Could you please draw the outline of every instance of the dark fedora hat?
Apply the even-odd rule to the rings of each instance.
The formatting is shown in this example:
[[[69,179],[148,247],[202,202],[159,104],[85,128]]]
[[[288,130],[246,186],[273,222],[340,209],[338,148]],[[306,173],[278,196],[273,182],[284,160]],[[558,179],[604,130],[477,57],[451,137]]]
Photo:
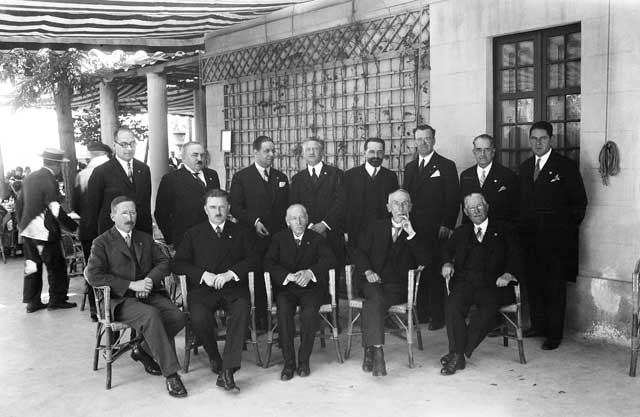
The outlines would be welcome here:
[[[68,159],[64,157],[64,153],[62,150],[58,149],[51,148],[47,148],[38,156],[40,156],[45,160],[47,160],[59,162],[69,162],[69,159]]]
[[[112,153],[112,149],[107,145],[101,142],[95,141],[93,141],[88,143],[87,148],[89,151],[94,152],[100,151],[110,153],[108,154]]]

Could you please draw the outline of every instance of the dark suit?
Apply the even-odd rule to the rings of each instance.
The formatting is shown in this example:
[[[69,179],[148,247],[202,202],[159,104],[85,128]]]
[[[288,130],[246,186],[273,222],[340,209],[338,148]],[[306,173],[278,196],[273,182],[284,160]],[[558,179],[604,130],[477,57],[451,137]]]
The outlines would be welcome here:
[[[210,222],[207,220],[189,229],[185,234],[173,260],[173,273],[187,275],[189,289],[188,302],[193,330],[212,360],[219,360],[220,356],[217,347],[215,325],[215,311],[219,308],[223,308],[228,316],[226,324],[227,328],[223,362],[223,369],[240,368],[241,356],[245,332],[248,327],[249,308],[248,273],[254,271],[257,261],[253,237],[245,227],[226,221],[219,238]],[[200,281],[204,272],[219,274],[229,270],[233,271],[239,280],[227,282],[221,289],[217,290]]]
[[[21,232],[37,217],[44,213],[44,225],[48,232],[48,240],[41,240],[24,236],[24,248],[25,261],[35,262],[36,271],[29,273],[25,273],[23,284],[23,303],[41,303],[40,297],[42,289],[42,274],[43,264],[46,266],[49,286],[49,302],[53,304],[66,301],[69,283],[66,267],[66,263],[61,246],[61,226],[70,230],[75,230],[77,225],[60,206],[59,214],[56,219],[47,206],[53,201],[61,202],[58,183],[54,175],[46,168],[41,168],[25,178],[22,190],[19,194],[16,206],[16,213],[19,220],[19,228]],[[42,246],[42,251],[38,251],[38,246]]]
[[[131,233],[134,255],[115,226],[98,236],[94,241],[85,274],[87,279],[92,286],[109,286],[111,290],[111,309],[114,320],[126,323],[144,335],[145,342],[143,347],[158,363],[165,377],[176,373],[180,368],[175,351],[171,342],[175,336],[185,325],[184,315],[169,299],[160,287],[160,283],[169,272],[169,260],[154,241],[151,235],[135,230]],[[130,282],[146,278],[152,278],[155,287],[146,299],[138,299],[133,291],[129,289]]]
[[[454,267],[454,275],[449,283],[450,295],[448,296],[446,319],[450,353],[466,354],[468,358],[494,326],[494,319],[500,306],[507,304],[513,300],[513,290],[511,286],[503,287],[496,287],[497,278],[508,272],[518,279],[522,277],[522,268],[521,253],[512,226],[507,223],[490,218],[481,243],[475,236],[473,223],[467,223],[457,228],[443,248],[443,263],[451,263]],[[477,311],[471,316],[468,327],[466,321],[471,305],[477,305]]]
[[[126,173],[115,156],[107,162],[95,168],[89,180],[87,191],[88,206],[87,217],[88,235],[92,238],[104,232],[112,227],[113,223],[110,217],[110,205],[113,199],[118,196],[126,196],[133,199],[136,205],[137,214],[136,229],[152,235],[152,224],[150,204],[151,192],[151,182],[149,166],[135,159],[132,160],[133,184],[129,179]]]
[[[533,177],[535,157],[529,158],[521,165],[519,174],[521,190],[520,219],[519,223],[521,242],[524,250],[526,263],[526,279],[531,316],[532,327],[544,334],[550,339],[558,342],[562,339],[566,304],[566,281],[575,282],[578,269],[579,226],[585,215],[587,204],[587,197],[581,175],[575,162],[552,150],[535,183]]]
[[[407,302],[407,283],[408,271],[421,265],[428,266],[432,260],[429,246],[418,232],[413,238],[408,240],[406,232],[402,230],[394,243],[392,239],[392,222],[390,218],[377,221],[369,225],[360,236],[354,255],[356,274],[359,278],[360,284],[364,298],[362,314],[363,347],[384,344],[384,318],[388,309],[392,305]],[[369,283],[364,275],[367,270],[371,270],[380,276],[382,283]]]
[[[346,209],[345,218],[345,230],[349,237],[349,246],[352,250],[357,244],[359,235],[372,222],[390,217],[387,209],[388,195],[399,188],[398,178],[396,174],[386,168],[381,166],[373,181],[377,186],[378,193],[374,196],[367,196],[368,184],[371,179],[363,163],[363,165],[350,169],[344,173],[344,188]],[[374,205],[368,205],[366,201],[373,201]]]
[[[184,166],[163,176],[157,192],[155,210],[155,219],[162,233],[167,244],[173,244],[177,248],[185,232],[191,227],[205,221],[207,217],[204,211],[204,196],[208,190],[221,188],[216,171],[206,168],[202,170],[207,186],[200,180],[195,178]]]
[[[459,186],[457,169],[454,162],[434,152],[421,173],[419,167],[419,158],[406,165],[403,186],[410,193],[412,202],[411,220],[416,230],[422,233],[426,239],[433,240],[434,261],[439,259],[442,242],[438,241],[438,233],[441,225],[453,230],[456,224],[459,208]],[[425,323],[430,316],[432,322],[442,323],[444,319],[444,302],[446,291],[443,280],[440,274],[440,266],[437,261],[425,270],[423,275],[426,279],[425,285],[421,286],[417,299],[418,304],[419,320]]]
[[[323,164],[321,172],[317,173],[318,178],[314,181],[306,168],[292,177],[290,195],[290,204],[299,203],[306,207],[310,222],[315,224],[323,221],[331,228],[327,232],[327,239],[339,263],[343,264],[344,244],[344,226],[345,196],[343,190],[343,172],[337,168]]]
[[[318,312],[328,293],[328,271],[336,265],[335,258],[325,238],[311,230],[306,230],[303,235],[301,245],[297,246],[292,232],[288,229],[279,232],[274,236],[264,259],[264,265],[265,271],[271,273],[271,280],[277,289],[277,296],[279,339],[279,343],[283,353],[285,365],[295,366],[294,338],[295,334],[295,323],[294,318],[296,307],[300,305],[300,345],[298,357],[298,362],[308,362],[313,346],[315,335],[318,325]],[[284,285],[287,275],[304,269],[310,269],[313,273],[317,282],[310,281],[306,288],[301,287],[291,281]]]
[[[235,173],[232,179],[230,191],[231,214],[241,223],[254,232],[256,239],[256,250],[261,261],[269,246],[271,239],[277,232],[286,228],[285,216],[289,200],[289,184],[286,175],[272,167],[270,168],[269,183],[265,182],[254,164]],[[266,292],[263,279],[256,279],[256,309],[259,322],[263,321],[266,310]],[[255,231],[255,223],[258,217],[269,232],[269,237],[260,237]],[[262,266],[260,263],[256,269],[256,277],[262,276]]]
[[[486,176],[483,186],[480,187],[479,179],[477,173],[477,164],[462,172],[460,176],[460,201],[464,207],[464,197],[472,193],[481,193],[489,204],[489,216],[494,220],[500,220],[508,222],[515,226],[517,220],[517,216],[519,209],[519,184],[516,174],[508,168],[504,167],[494,160],[489,171]],[[463,215],[462,223],[469,223],[470,221],[466,215]]]

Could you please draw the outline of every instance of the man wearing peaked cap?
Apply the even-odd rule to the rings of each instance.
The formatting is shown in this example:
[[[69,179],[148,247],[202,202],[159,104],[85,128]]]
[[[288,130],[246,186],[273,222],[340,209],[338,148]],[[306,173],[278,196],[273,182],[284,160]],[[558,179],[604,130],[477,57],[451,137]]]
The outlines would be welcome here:
[[[26,309],[27,313],[32,313],[48,306],[41,301],[43,263],[46,267],[49,284],[49,309],[71,308],[77,305],[66,300],[69,283],[65,261],[61,246],[61,226],[74,231],[77,225],[65,212],[60,203],[62,199],[59,192],[59,185],[56,178],[61,174],[62,164],[69,161],[59,149],[45,149],[41,155],[43,159],[43,168],[34,172],[25,178],[22,191],[18,197],[17,214],[19,221],[19,228],[24,239],[25,266],[24,271],[23,302],[27,304]]]

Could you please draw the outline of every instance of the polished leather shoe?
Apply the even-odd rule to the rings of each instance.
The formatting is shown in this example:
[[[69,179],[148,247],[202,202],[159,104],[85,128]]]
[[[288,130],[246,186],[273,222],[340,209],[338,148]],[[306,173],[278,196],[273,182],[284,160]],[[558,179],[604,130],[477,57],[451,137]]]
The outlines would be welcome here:
[[[441,329],[445,326],[445,323],[442,321],[431,321],[428,326],[428,330],[433,331]]]
[[[367,346],[369,347],[365,347],[365,349],[363,361],[362,368],[364,372],[372,372],[373,368],[373,347],[371,346]]]
[[[233,389],[240,391],[240,389],[235,383],[233,375],[233,370],[229,369],[223,369],[219,374],[216,383],[217,387],[221,387],[228,391],[235,390]]]
[[[223,366],[222,360],[218,358],[219,359],[210,359],[210,368],[212,372],[219,375],[222,369],[222,364]]]
[[[450,352],[440,358],[440,362],[442,366],[446,366],[453,358],[455,356],[455,352]]]
[[[308,360],[307,362],[301,362],[298,364],[297,373],[300,377],[306,377],[310,375],[310,368]]]
[[[387,374],[386,369],[386,364],[385,364],[383,348],[381,347],[373,347],[373,371],[372,369],[373,376],[384,376]]]
[[[97,314],[93,313],[91,313],[90,316],[90,320],[93,322],[98,322],[98,319]]]
[[[280,376],[280,380],[285,381],[287,381],[293,378],[293,373],[295,372],[295,368],[293,366],[289,365],[285,365]]]
[[[523,333],[523,337],[528,338],[536,337],[540,337],[544,335],[536,329],[535,328],[531,328],[526,330]]]
[[[457,370],[461,370],[465,368],[466,364],[465,358],[463,354],[454,354],[450,360],[440,371],[441,375],[454,375]]]
[[[161,375],[162,373],[160,368],[158,364],[154,361],[152,357],[147,354],[141,347],[135,346],[131,352],[131,358],[135,361],[140,361],[143,365],[146,372],[152,375]]]
[[[166,383],[167,389],[170,395],[174,397],[187,397],[187,391],[181,380],[180,376],[176,373],[171,375],[166,378]]]
[[[49,303],[48,306],[48,310],[65,309],[73,308],[77,306],[77,304],[72,302],[64,301],[60,301],[62,302]]]
[[[558,348],[560,344],[560,341],[550,339],[546,339],[543,343],[541,347],[544,350],[553,350]]]
[[[32,313],[42,309],[44,309],[48,307],[48,305],[43,303],[39,301],[40,302],[34,303],[28,303],[26,307],[26,312],[28,313]]]

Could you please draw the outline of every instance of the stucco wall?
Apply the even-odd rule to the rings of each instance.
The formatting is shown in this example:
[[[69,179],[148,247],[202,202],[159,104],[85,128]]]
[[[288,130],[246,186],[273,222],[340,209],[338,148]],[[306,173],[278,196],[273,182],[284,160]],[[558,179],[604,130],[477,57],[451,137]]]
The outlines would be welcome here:
[[[609,6],[606,0],[521,0],[517,1],[499,0],[448,0],[431,2],[431,122],[438,131],[438,150],[457,161],[459,170],[473,163],[470,140],[475,134],[492,131],[492,37],[581,22],[582,42],[582,63],[581,84],[582,102],[580,167],[585,183],[589,200],[587,215],[581,229],[581,256],[578,283],[570,284],[567,324],[570,329],[589,336],[625,343],[629,335],[630,312],[631,274],[640,251],[640,239],[636,238],[640,227],[640,146],[638,139],[638,104],[640,100],[640,33],[637,26],[640,21],[640,7],[632,0],[611,0],[610,52],[607,53]],[[598,170],[598,155],[606,137],[618,144],[622,157],[620,174],[612,179],[609,187],[602,186]],[[607,56],[610,62],[608,132],[605,125]]]

